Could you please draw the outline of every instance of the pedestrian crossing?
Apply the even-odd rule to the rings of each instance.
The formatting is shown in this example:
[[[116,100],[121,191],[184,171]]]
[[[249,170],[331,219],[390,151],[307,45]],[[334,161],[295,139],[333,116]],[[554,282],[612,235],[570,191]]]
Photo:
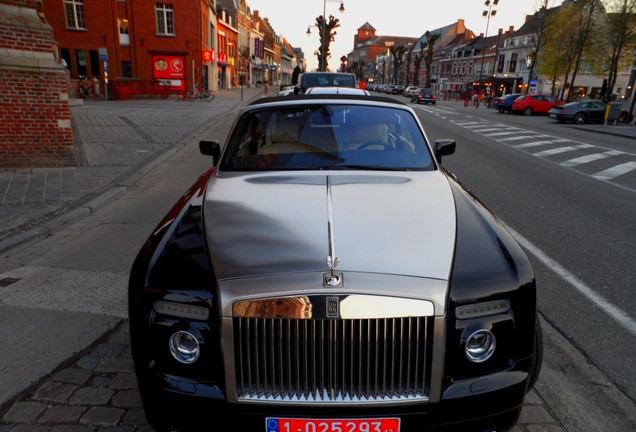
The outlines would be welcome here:
[[[504,124],[487,121],[466,120],[449,120],[454,124],[526,153],[566,168],[575,170],[597,180],[607,181],[625,186],[632,190],[636,188],[636,153],[632,153],[609,149],[604,147],[557,137]]]

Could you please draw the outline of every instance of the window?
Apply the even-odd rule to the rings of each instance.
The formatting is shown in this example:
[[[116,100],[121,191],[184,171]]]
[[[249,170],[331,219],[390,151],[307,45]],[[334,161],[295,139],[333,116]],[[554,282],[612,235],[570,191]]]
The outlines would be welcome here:
[[[509,66],[509,72],[515,72],[516,70],[516,66],[518,54],[516,53],[512,53],[511,56],[511,58]]]
[[[65,11],[66,15],[67,25],[68,28],[77,29],[86,29],[85,20],[84,7],[83,0],[64,0]]]
[[[132,63],[131,61],[122,61],[122,76],[125,78],[133,78]]]
[[[130,45],[129,27],[129,23],[127,19],[118,19],[119,27],[119,39],[120,45]]]
[[[505,54],[500,54],[499,56],[497,68],[497,72],[502,73],[503,73],[504,69],[505,58]]]
[[[157,34],[164,35],[175,35],[174,26],[174,10],[172,4],[167,4],[157,3],[155,7],[156,12]]]

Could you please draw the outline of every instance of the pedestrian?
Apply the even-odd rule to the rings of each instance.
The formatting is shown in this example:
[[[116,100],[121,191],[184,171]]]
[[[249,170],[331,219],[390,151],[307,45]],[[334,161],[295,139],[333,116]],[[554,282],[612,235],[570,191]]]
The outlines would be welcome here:
[[[269,80],[265,79],[267,80],[264,80],[264,85],[265,95],[269,94],[268,93],[268,91],[269,83],[268,85]]]

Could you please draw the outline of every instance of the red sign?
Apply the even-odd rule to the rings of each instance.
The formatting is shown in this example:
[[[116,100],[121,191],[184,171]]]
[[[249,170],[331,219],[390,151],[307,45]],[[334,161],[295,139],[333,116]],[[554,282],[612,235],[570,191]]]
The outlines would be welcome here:
[[[214,60],[214,51],[212,50],[203,50],[202,53],[202,61],[206,61],[213,62]]]
[[[229,58],[227,53],[219,53],[218,56],[218,63],[227,64],[229,64]]]
[[[181,56],[161,55],[153,55],[152,59],[153,63],[153,75],[156,85],[173,90],[185,90],[185,57]]]

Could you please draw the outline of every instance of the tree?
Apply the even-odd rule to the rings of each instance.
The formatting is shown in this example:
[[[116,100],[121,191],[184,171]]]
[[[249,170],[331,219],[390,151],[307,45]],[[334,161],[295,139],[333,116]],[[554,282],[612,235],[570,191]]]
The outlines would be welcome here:
[[[580,0],[574,3],[578,7],[578,11],[573,15],[573,38],[576,43],[575,58],[570,85],[570,89],[574,88],[574,83],[583,58],[585,50],[590,42],[595,27],[597,14],[603,6],[601,5],[600,0]],[[571,101],[572,93],[570,90],[567,95],[567,101]]]
[[[403,45],[395,46],[397,45],[392,45],[389,50],[392,57],[393,69],[392,73],[392,77],[390,81],[393,84],[397,84],[397,72],[399,68],[403,62],[403,56],[407,49],[407,47]]]
[[[525,92],[527,94],[529,90],[530,86],[530,82],[532,78],[539,54],[542,47],[543,37],[545,31],[549,23],[548,18],[548,12],[547,14],[549,0],[543,0],[542,5],[536,15],[537,23],[535,34],[535,38],[536,44],[532,53],[532,61],[530,67],[528,78],[528,81]]]
[[[600,59],[606,68],[607,76],[607,85],[603,97],[609,101],[612,95],[613,89],[616,83],[618,71],[624,67],[629,65],[632,59],[632,49],[636,44],[636,19],[634,14],[636,13],[636,0],[613,0],[608,5],[608,11],[605,25],[598,38],[596,39],[598,43],[595,47],[594,51],[601,53]]]
[[[410,71],[411,65],[413,58],[413,54],[414,44],[411,44],[406,56],[405,75],[405,86],[409,86],[411,81],[410,80]]]
[[[362,60],[357,60],[359,61],[354,61],[352,64],[347,66],[347,72],[353,73],[355,74],[358,81],[364,81],[364,69],[366,66],[366,62]]]
[[[319,66],[319,70],[324,71],[328,70],[328,61],[331,56],[330,49],[330,43],[335,40],[335,36],[337,35],[336,28],[340,27],[340,20],[332,15],[330,15],[328,20],[325,25],[325,19],[323,15],[316,17],[316,25],[320,32],[320,46],[316,53]],[[324,53],[322,52],[324,47]]]
[[[419,80],[419,76],[421,67],[421,63],[423,59],[423,57],[420,51],[420,55],[416,54],[414,60],[414,66],[413,81],[414,85],[418,86],[418,88],[420,83]]]
[[[560,76],[565,76],[565,83],[573,66],[576,47],[574,46],[573,39],[567,37],[570,30],[568,24],[570,17],[570,13],[569,9],[560,9],[551,16],[550,23],[544,31],[542,47],[538,53],[538,57],[533,60],[533,64],[539,64],[536,68],[540,73],[549,77],[552,82],[551,95],[554,95],[556,88],[556,83]]]
[[[426,76],[425,87],[430,89],[431,85],[431,67],[433,62],[434,56],[434,45],[436,41],[440,38],[440,34],[438,33],[433,34],[427,30],[425,33],[425,36],[427,44],[427,49],[426,54],[424,57],[426,72]]]

